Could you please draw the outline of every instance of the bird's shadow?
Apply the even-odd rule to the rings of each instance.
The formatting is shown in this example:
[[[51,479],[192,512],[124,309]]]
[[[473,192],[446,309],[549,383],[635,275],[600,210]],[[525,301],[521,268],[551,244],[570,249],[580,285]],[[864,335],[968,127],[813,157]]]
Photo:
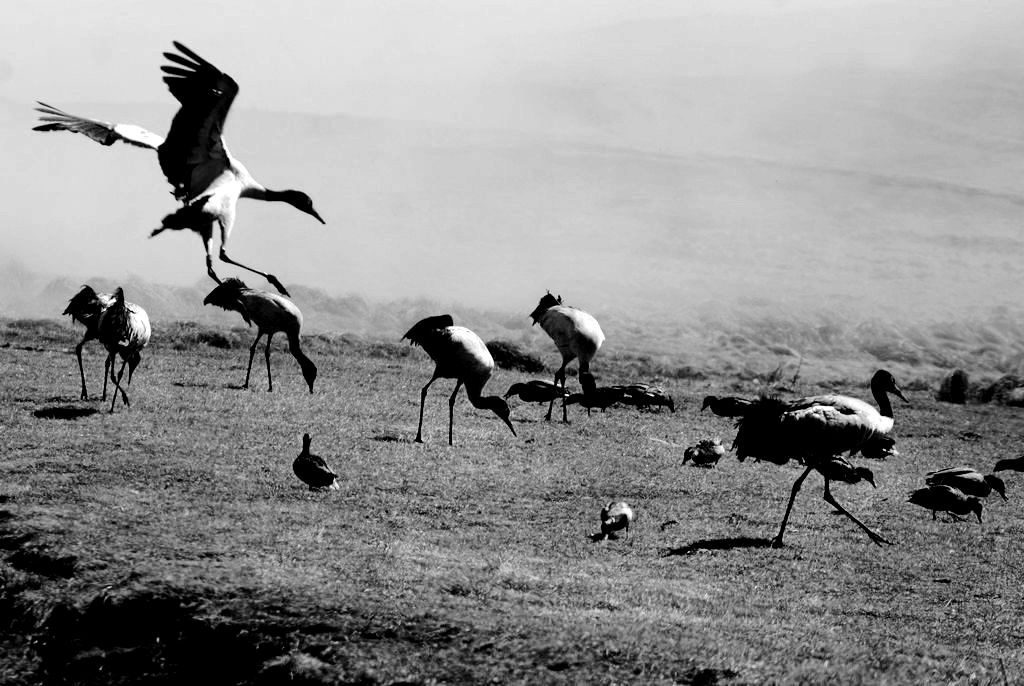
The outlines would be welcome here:
[[[391,434],[378,434],[372,437],[372,440],[379,442],[404,443],[409,443],[413,442],[412,439],[405,438]]]
[[[33,414],[36,418],[45,419],[74,420],[98,413],[98,409],[94,408],[86,408],[66,405],[64,406],[54,406],[42,408],[34,411]]]
[[[690,544],[677,548],[669,548],[663,556],[689,555],[701,550],[728,550],[746,548],[770,548],[772,543],[771,539],[746,537],[735,537],[699,540]]]
[[[188,388],[209,388],[210,384],[206,382],[177,381],[172,383],[175,387]],[[228,388],[232,388],[229,385]]]

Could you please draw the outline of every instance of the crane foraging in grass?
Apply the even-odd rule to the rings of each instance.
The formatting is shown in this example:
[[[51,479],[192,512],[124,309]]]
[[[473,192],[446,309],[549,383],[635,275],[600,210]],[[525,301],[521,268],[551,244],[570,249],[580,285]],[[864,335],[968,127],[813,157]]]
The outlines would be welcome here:
[[[926,485],[947,485],[957,489],[966,495],[975,496],[984,498],[989,496],[993,491],[999,494],[1004,501],[1008,500],[1005,491],[1005,484],[1001,478],[991,474],[985,475],[978,471],[968,467],[953,467],[930,472],[926,476]]]
[[[540,324],[542,329],[552,338],[562,357],[561,365],[554,375],[554,383],[565,387],[566,366],[573,360],[579,358],[579,375],[589,373],[591,362],[606,338],[597,320],[591,315],[579,309],[562,304],[561,296],[557,298],[549,292],[540,299],[538,306],[529,315],[533,320],[533,325]],[[545,419],[550,420],[554,402],[552,398]],[[568,422],[566,404],[563,400],[563,422]]]
[[[102,314],[114,301],[114,295],[110,293],[99,293],[89,286],[85,284],[78,293],[71,298],[63,314],[68,315],[86,327],[83,337],[75,348],[81,379],[81,400],[88,400],[88,396],[82,357],[82,351],[85,343],[99,337],[99,321]],[[104,382],[103,400],[106,396],[107,372],[105,367],[103,378]]]
[[[116,402],[118,391],[120,391],[124,405],[129,406],[129,399],[121,382],[126,364],[128,368],[128,381],[126,385],[130,386],[134,370],[141,361],[141,351],[149,342],[151,335],[151,328],[148,316],[144,309],[133,303],[126,302],[123,289],[118,286],[113,295],[113,302],[101,313],[98,324],[98,338],[108,351],[104,374],[109,370],[110,378],[115,384],[110,411],[112,413]],[[115,378],[114,368],[118,354],[122,359],[121,368]]]
[[[435,369],[430,379],[422,389],[418,429],[415,441],[422,444],[422,429],[425,401],[430,385],[439,378],[456,379],[455,388],[449,399],[449,445],[453,445],[453,427],[454,407],[459,390],[464,384],[468,398],[475,408],[489,410],[503,420],[515,437],[516,433],[510,419],[510,410],[506,401],[498,396],[482,396],[483,389],[494,369],[495,363],[484,342],[469,328],[454,325],[453,317],[447,314],[428,317],[416,323],[401,339],[409,339],[411,345],[417,345],[423,348],[435,363]]]
[[[845,509],[832,497],[829,486],[830,480],[846,480],[841,474],[857,475],[842,467],[835,459],[845,453],[853,454],[878,436],[888,436],[894,425],[893,410],[887,394],[892,394],[907,402],[891,373],[881,369],[873,375],[870,386],[878,408],[856,398],[836,394],[813,396],[787,401],[772,397],[763,397],[748,403],[731,403],[726,409],[739,415],[736,437],[733,446],[740,461],[750,457],[782,465],[794,458],[806,467],[794,484],[779,531],[772,543],[773,547],[780,547],[794,500],[803,482],[812,470],[818,471],[825,480],[824,500],[859,526],[876,544],[891,543],[869,528]]]
[[[286,298],[275,293],[247,287],[240,279],[232,277],[224,280],[204,298],[204,305],[213,305],[238,312],[250,327],[254,322],[257,327],[257,335],[251,346],[244,388],[248,388],[253,360],[260,338],[266,334],[265,355],[268,377],[268,391],[273,392],[270,358],[272,337],[275,333],[282,332],[287,336],[290,352],[298,363],[311,394],[317,374],[317,367],[301,350],[300,335],[303,319],[301,312],[296,305]]]
[[[310,490],[328,489],[333,490],[340,490],[335,472],[330,468],[322,457],[310,453],[311,437],[307,432],[303,437],[303,449],[293,462],[293,471],[298,478],[308,485]]]
[[[178,210],[164,217],[161,224],[151,235],[156,235],[165,230],[189,229],[199,234],[205,247],[208,274],[216,281],[221,282],[214,270],[212,241],[215,228],[220,230],[219,260],[262,275],[282,293],[289,294],[277,277],[231,259],[225,250],[235,221],[237,200],[244,198],[285,202],[324,223],[307,194],[294,190],[274,191],[261,185],[228,150],[222,135],[227,114],[239,90],[237,83],[228,75],[180,43],[173,42],[179,53],[165,52],[164,57],[173,64],[161,66],[167,87],[181,105],[173,119],[166,139],[135,125],[112,123],[73,115],[41,102],[37,110],[43,123],[33,128],[38,131],[68,131],[82,134],[108,147],[117,141],[157,151],[160,168],[173,188],[173,195],[183,204]]]
[[[955,518],[960,515],[965,515],[973,512],[981,525],[983,506],[981,502],[977,497],[967,495],[952,486],[944,484],[927,485],[912,492],[907,501],[932,511],[933,519],[935,521],[937,511],[945,511]]]

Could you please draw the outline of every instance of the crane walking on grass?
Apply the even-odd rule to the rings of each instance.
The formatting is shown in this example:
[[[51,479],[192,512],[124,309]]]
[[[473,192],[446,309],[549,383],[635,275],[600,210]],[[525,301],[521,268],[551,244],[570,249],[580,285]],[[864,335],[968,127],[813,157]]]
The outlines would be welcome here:
[[[144,309],[133,303],[126,302],[123,289],[118,286],[113,295],[114,300],[100,316],[98,324],[98,337],[108,352],[104,374],[109,370],[110,378],[115,384],[110,411],[112,414],[119,390],[125,407],[131,405],[125,390],[121,383],[126,364],[128,368],[128,381],[126,386],[130,386],[134,370],[141,361],[141,351],[148,344],[151,334],[151,328],[148,316]],[[113,371],[118,354],[122,359],[122,364],[116,378]]]
[[[88,395],[82,357],[82,351],[85,343],[99,337],[99,321],[102,314],[114,301],[114,295],[110,293],[99,293],[89,286],[85,284],[78,293],[71,298],[63,314],[68,315],[86,327],[83,337],[75,348],[81,379],[81,400],[88,400]],[[105,368],[103,377],[104,381],[103,400],[106,396],[107,373]]]
[[[510,410],[506,401],[498,396],[482,396],[483,389],[494,369],[495,363],[484,342],[470,329],[455,325],[452,316],[447,314],[428,317],[415,324],[401,339],[409,339],[411,345],[417,345],[423,348],[435,363],[435,369],[430,379],[422,389],[418,429],[415,441],[422,444],[422,428],[425,402],[430,385],[439,378],[456,379],[456,386],[449,400],[449,444],[453,445],[453,427],[454,407],[459,390],[464,384],[468,398],[475,408],[489,410],[503,420],[515,437],[516,433],[510,419]]]
[[[873,483],[873,478],[838,461],[838,457],[845,453],[853,454],[863,446],[880,436],[888,436],[894,425],[893,410],[887,394],[892,394],[907,402],[891,373],[880,369],[873,375],[870,386],[878,409],[859,399],[837,394],[813,396],[787,401],[772,397],[762,397],[749,403],[729,402],[722,408],[731,416],[738,416],[736,437],[733,445],[739,460],[751,457],[781,465],[792,459],[798,460],[806,468],[794,483],[779,531],[772,543],[773,547],[780,547],[794,500],[803,482],[812,470],[818,471],[825,480],[824,500],[859,526],[876,544],[891,543],[869,528],[832,498],[829,486],[831,480],[865,479]],[[705,405],[716,411],[716,404],[705,401]]]
[[[554,384],[560,384],[564,389],[566,368],[571,361],[578,358],[580,375],[589,373],[591,362],[606,338],[597,320],[590,314],[574,307],[563,305],[560,297],[556,298],[549,292],[540,299],[538,306],[529,315],[533,320],[534,325],[539,323],[544,331],[552,338],[562,357],[561,365],[554,375]],[[545,418],[550,421],[554,402],[552,398]],[[568,423],[566,403],[563,399],[563,422]]]
[[[173,189],[173,196],[183,204],[177,211],[164,217],[160,227],[152,232],[154,236],[166,229],[188,229],[200,234],[205,248],[208,274],[216,281],[221,281],[214,271],[212,241],[215,228],[220,230],[220,260],[263,276],[282,293],[289,294],[277,277],[231,259],[225,250],[235,221],[237,200],[244,198],[285,202],[325,223],[313,206],[312,200],[304,192],[293,190],[274,191],[261,185],[228,150],[222,135],[227,114],[239,90],[237,83],[228,75],[180,43],[173,42],[179,53],[165,52],[163,56],[173,64],[161,66],[168,89],[181,105],[173,119],[166,139],[135,125],[112,123],[73,115],[39,101],[42,124],[33,128],[38,131],[69,131],[82,134],[104,145],[111,145],[117,141],[157,151],[160,167]]]
[[[303,319],[301,312],[296,305],[286,298],[275,293],[247,287],[240,279],[231,277],[224,280],[204,298],[204,305],[213,305],[238,312],[250,327],[254,322],[257,327],[257,335],[251,346],[244,388],[248,388],[253,360],[260,338],[266,334],[265,355],[268,377],[268,391],[273,391],[270,361],[272,336],[281,331],[287,336],[290,352],[298,363],[311,394],[317,374],[317,367],[301,350],[300,335]]]

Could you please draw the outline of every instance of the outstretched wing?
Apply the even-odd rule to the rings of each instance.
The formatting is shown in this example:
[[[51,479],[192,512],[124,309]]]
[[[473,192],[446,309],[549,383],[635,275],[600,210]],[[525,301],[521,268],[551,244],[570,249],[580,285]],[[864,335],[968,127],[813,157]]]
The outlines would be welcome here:
[[[177,41],[172,44],[181,54],[166,51],[163,56],[173,64],[162,66],[164,81],[181,106],[174,118],[165,143],[159,150],[160,165],[165,175],[174,188],[175,196],[188,203],[204,192],[217,177],[230,167],[230,159],[222,137],[225,119],[239,89],[237,83],[229,76]]]
[[[157,149],[165,140],[160,136],[136,125],[113,123],[73,115],[38,100],[36,110],[44,115],[39,118],[44,124],[33,127],[35,131],[67,131],[82,134],[103,145],[108,146],[118,141],[143,148]]]

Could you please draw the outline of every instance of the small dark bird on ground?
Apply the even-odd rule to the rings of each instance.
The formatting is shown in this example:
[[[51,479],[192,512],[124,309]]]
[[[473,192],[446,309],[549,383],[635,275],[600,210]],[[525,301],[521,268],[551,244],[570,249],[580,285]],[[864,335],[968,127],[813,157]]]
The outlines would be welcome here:
[[[629,528],[635,517],[633,509],[625,502],[619,502],[611,501],[601,511],[600,515],[601,523],[601,531],[604,538],[611,538],[616,531],[623,530],[628,537]]]
[[[311,437],[307,432],[303,437],[303,449],[293,462],[293,471],[298,478],[308,485],[310,490],[328,489],[333,490],[340,490],[335,472],[328,466],[324,459],[319,456],[310,453]]]
[[[568,393],[563,386],[541,380],[533,380],[525,382],[513,383],[503,397],[507,399],[513,396],[518,397],[521,401],[529,403],[543,403],[566,397]]]
[[[916,490],[911,493],[908,499],[910,503],[915,504],[932,511],[934,521],[937,511],[944,511],[959,519],[956,515],[966,515],[972,512],[976,514],[978,521],[982,524],[982,514],[983,506],[980,500],[976,497],[966,495],[957,489],[947,485],[931,485]]]
[[[701,411],[710,408],[713,413],[719,416],[728,417],[742,417],[747,409],[752,405],[753,401],[747,399],[736,397],[722,397],[711,395],[707,395],[703,401]]]
[[[995,465],[993,471],[995,472],[1007,470],[1022,472],[1024,472],[1024,455],[1014,458],[1007,458],[998,460]]]
[[[986,497],[995,490],[1004,500],[1008,499],[1005,493],[1005,485],[1002,479],[993,475],[985,475],[969,467],[953,467],[931,472],[926,475],[926,485],[946,485],[954,487],[966,495],[981,497]]]
[[[635,406],[642,410],[654,407],[668,407],[673,414],[675,410],[674,400],[662,388],[647,384],[636,383],[621,385],[611,387],[620,390],[624,394],[621,400],[623,404]]]
[[[714,467],[717,463],[726,452],[719,439],[704,439],[700,441],[695,445],[685,449],[682,465],[690,461],[696,466],[703,467]]]

